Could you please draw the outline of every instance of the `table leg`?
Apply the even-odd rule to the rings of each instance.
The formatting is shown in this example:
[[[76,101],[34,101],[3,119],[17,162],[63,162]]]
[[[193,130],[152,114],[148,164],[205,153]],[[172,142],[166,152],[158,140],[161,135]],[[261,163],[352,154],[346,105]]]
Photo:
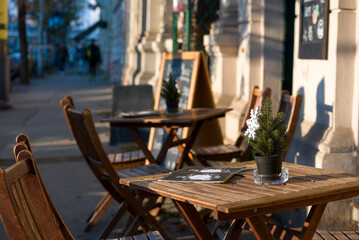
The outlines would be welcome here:
[[[184,148],[182,144],[178,145],[177,144],[177,149],[180,154],[182,154]],[[173,137],[173,142],[180,141],[180,140],[177,134]],[[169,127],[164,127],[164,128],[168,134],[168,132],[172,129]],[[185,128],[182,128],[183,132]]]
[[[156,162],[159,165],[161,165],[164,159],[169,148],[172,147],[172,143],[173,143],[175,137],[178,130],[178,128],[170,128],[170,129],[167,134],[167,136],[165,140],[162,145],[162,147],[157,157]]]
[[[319,224],[321,218],[323,214],[326,207],[327,203],[323,203],[325,204],[315,205],[313,205],[307,217],[300,234],[299,239],[308,240],[306,239],[310,240],[312,239]]]
[[[193,205],[191,204],[179,201],[173,200],[173,201],[184,216],[188,222],[194,232],[198,238],[198,239],[203,240],[214,240],[214,236],[213,236],[201,217]]]
[[[191,129],[189,133],[187,138],[190,138],[190,141],[188,141],[177,163],[176,169],[180,169],[182,168],[184,163],[189,157],[188,155],[193,145],[201,127],[203,123],[203,121],[198,121]]]
[[[233,220],[230,227],[225,236],[223,240],[235,240],[239,239],[239,237],[242,231],[242,226],[244,222],[244,219],[235,219],[237,220]]]
[[[150,162],[151,163],[156,163],[156,161],[153,156],[151,152],[148,149],[146,142],[144,141],[137,128],[133,127],[130,127],[129,129],[134,137],[134,138],[137,143],[139,147],[143,152],[146,157]]]
[[[274,238],[271,233],[266,224],[263,217],[261,216],[256,216],[254,217],[246,218],[246,220],[250,227],[252,232],[255,234],[256,239],[261,240],[274,240]]]

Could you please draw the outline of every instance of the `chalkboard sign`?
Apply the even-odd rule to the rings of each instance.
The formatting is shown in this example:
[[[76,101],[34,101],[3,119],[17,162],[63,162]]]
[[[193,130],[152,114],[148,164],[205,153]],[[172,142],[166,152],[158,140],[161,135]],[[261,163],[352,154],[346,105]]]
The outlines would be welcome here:
[[[328,31],[328,0],[301,0],[301,17],[300,22],[301,26],[299,48],[299,58],[306,59],[327,59],[327,53]]]
[[[160,94],[163,81],[168,81],[170,72],[173,76],[173,77],[180,82],[180,86],[182,94],[180,99],[179,108],[184,109],[190,109],[194,107],[215,107],[215,106],[210,83],[208,70],[205,61],[203,52],[185,52],[181,53],[163,53],[160,73],[160,77],[157,86],[155,100],[154,109],[166,109],[165,101]],[[195,145],[209,145],[222,143],[222,136],[217,119],[213,121],[203,124],[196,140]],[[149,148],[154,156],[157,156],[168,133],[163,129],[157,128],[155,129],[151,129],[149,140]],[[170,148],[167,154],[163,165],[170,169],[174,169],[180,154],[181,148]],[[185,128],[186,129],[179,129],[177,136],[181,137],[186,137],[188,133],[189,129]],[[208,132],[209,128],[211,133],[209,138],[208,136]]]

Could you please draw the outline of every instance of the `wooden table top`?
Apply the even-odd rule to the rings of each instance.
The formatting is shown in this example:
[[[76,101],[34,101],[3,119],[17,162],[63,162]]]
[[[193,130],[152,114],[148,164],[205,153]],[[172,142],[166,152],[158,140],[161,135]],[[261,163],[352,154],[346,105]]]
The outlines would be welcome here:
[[[288,168],[289,172],[289,180],[285,183],[278,185],[259,185],[254,183],[253,178],[253,170],[257,168],[253,160],[252,162],[237,163],[225,166],[230,166],[237,167],[245,165],[246,169],[238,175],[233,176],[226,184],[204,183],[179,183],[158,181],[156,180],[167,174],[120,179],[120,183],[147,191],[156,193],[166,197],[214,210],[216,219],[230,219],[262,215],[301,207],[309,206],[352,197],[359,195],[359,175],[339,172],[283,162],[284,167]]]
[[[129,117],[123,117],[117,116],[100,120],[103,122],[109,122],[112,126],[125,127],[137,126],[135,127],[149,127],[172,126],[185,127],[192,126],[196,122],[204,120],[208,120],[220,117],[224,117],[226,112],[227,112],[233,109],[229,108],[194,108],[192,109],[184,109],[181,113],[177,114],[166,114],[165,110],[160,110],[158,115],[147,116]]]

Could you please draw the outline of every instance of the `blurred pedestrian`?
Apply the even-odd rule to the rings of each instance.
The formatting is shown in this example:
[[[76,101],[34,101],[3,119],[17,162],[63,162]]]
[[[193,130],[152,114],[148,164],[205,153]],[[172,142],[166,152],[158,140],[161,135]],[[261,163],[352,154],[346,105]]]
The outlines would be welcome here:
[[[84,43],[83,42],[78,50],[78,54],[77,52],[78,58],[78,73],[80,76],[83,72],[84,74],[84,66],[87,59],[87,49]]]
[[[95,46],[95,41],[96,40],[92,39],[90,44],[87,49],[87,58],[89,65],[90,77],[90,81],[93,81],[95,78],[96,74],[96,70],[97,64],[101,62],[101,56],[99,47],[96,44]]]
[[[65,64],[68,57],[69,56],[67,48],[65,45],[66,44],[61,43],[59,49],[58,48],[57,59],[58,67],[60,74],[60,75],[64,75],[65,68]]]
[[[77,56],[76,57],[77,53],[75,46],[71,45],[70,44],[69,51],[69,57],[68,61],[69,65],[70,68],[74,68],[75,67],[75,63]]]

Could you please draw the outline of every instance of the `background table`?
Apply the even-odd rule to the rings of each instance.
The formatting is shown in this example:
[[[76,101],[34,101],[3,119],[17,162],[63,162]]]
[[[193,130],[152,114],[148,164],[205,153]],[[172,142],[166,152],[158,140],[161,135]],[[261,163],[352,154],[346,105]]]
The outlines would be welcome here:
[[[289,179],[286,183],[279,185],[256,185],[253,180],[253,170],[257,168],[253,161],[249,162],[226,165],[236,167],[246,165],[246,170],[235,176],[227,184],[189,183],[177,183],[156,181],[164,175],[156,175],[121,179],[119,183],[129,186],[158,194],[172,199],[182,212],[199,239],[214,239],[210,232],[196,210],[194,205],[200,206],[213,210],[215,219],[222,220],[227,219],[245,219],[258,239],[274,239],[272,235],[280,228],[271,225],[269,229],[264,220],[263,215],[303,207],[312,206],[301,231],[287,229],[285,233],[289,237],[300,237],[300,239],[312,239],[327,204],[329,202],[352,197],[359,195],[359,175],[337,172],[300,165],[287,163],[282,164],[289,169]],[[242,232],[240,221],[234,221],[225,239],[235,239]]]
[[[176,167],[177,169],[182,168],[183,164],[185,161],[189,162],[188,154],[204,121],[206,121],[225,116],[225,113],[231,110],[230,108],[196,108],[192,109],[183,110],[183,112],[179,114],[168,114],[163,110],[159,110],[159,115],[150,116],[128,117],[114,117],[101,120],[104,122],[109,122],[112,127],[122,127],[129,128],[135,139],[138,145],[150,162],[153,163],[161,164],[164,159],[169,148],[182,145],[181,154]],[[146,143],[140,134],[137,128],[151,128],[154,127],[166,128],[168,134],[157,157],[157,159],[153,156]],[[187,137],[183,139],[181,139],[176,135],[178,128],[191,127]]]

